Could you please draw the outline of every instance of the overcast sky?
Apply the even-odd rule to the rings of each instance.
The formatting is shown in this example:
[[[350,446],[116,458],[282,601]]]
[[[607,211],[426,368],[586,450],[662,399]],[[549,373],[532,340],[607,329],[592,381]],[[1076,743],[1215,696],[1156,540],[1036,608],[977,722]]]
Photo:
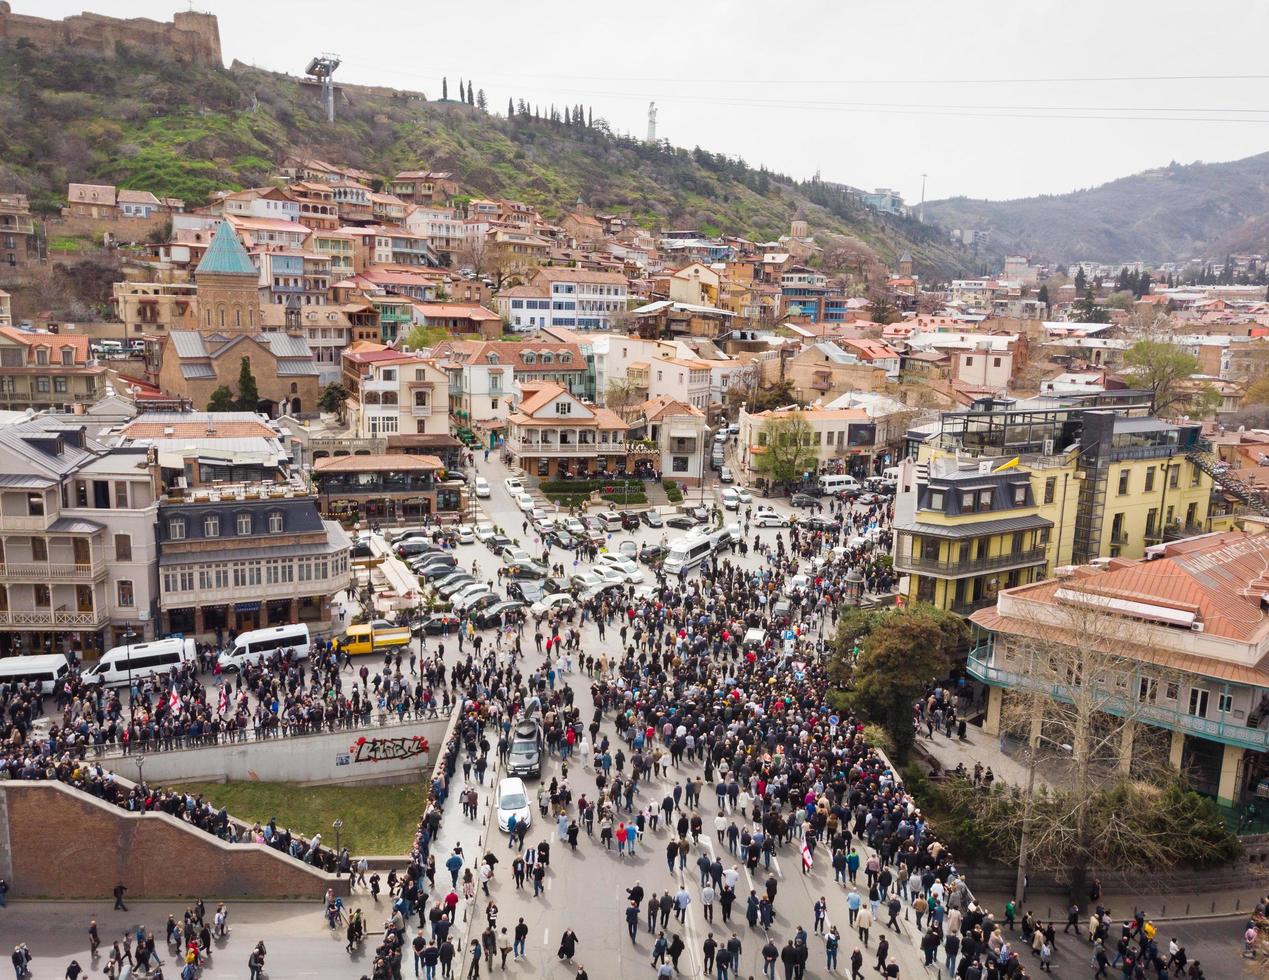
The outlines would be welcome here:
[[[618,130],[644,134],[649,100],[659,104],[658,135],[678,145],[722,151],[800,178],[812,175],[868,188],[892,186],[916,203],[926,174],[928,199],[960,195],[1001,198],[1065,192],[1171,162],[1231,160],[1269,150],[1269,76],[1261,51],[1269,30],[1269,2],[1096,0],[805,0],[795,5],[719,0],[631,6],[604,0],[468,0],[462,3],[371,0],[196,0],[194,7],[218,14],[224,57],[297,74],[317,52],[332,51],[343,57],[338,80],[419,90],[438,98],[443,74],[456,97],[458,78],[473,78],[495,111],[505,112],[508,96],[541,104],[588,103]],[[104,14],[169,19],[181,0],[11,0],[15,12],[59,18],[88,8]]]

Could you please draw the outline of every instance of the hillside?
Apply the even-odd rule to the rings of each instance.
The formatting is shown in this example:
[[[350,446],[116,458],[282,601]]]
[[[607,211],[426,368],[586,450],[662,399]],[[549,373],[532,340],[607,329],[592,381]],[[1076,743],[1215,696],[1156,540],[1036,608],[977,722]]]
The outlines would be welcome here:
[[[904,251],[912,251],[918,272],[932,279],[968,272],[968,255],[946,244],[946,235],[912,221],[881,218],[836,191],[748,167],[740,161],[702,151],[651,145],[612,134],[600,118],[592,125],[570,125],[518,115],[511,121],[456,102],[429,102],[420,94],[349,86],[341,91],[334,128],[322,120],[316,92],[292,77],[236,64],[229,70],[150,61],[121,51],[109,61],[66,51],[40,54],[19,48],[0,54],[0,187],[28,192],[35,208],[55,213],[69,181],[102,181],[204,204],[212,190],[265,183],[276,162],[290,153],[312,155],[386,174],[417,167],[453,171],[469,193],[525,200],[555,218],[580,195],[594,208],[629,214],[650,228],[693,227],[763,240],[787,233],[790,221],[801,213],[817,231],[860,239],[889,265]]]
[[[1106,262],[1141,259],[1156,262],[1223,257],[1228,251],[1264,251],[1269,245],[1269,153],[1225,163],[1171,164],[1070,194],[1001,201],[958,198],[926,203],[926,215],[948,228],[991,229],[990,252],[996,255],[1018,252],[1052,262],[1091,260]]]

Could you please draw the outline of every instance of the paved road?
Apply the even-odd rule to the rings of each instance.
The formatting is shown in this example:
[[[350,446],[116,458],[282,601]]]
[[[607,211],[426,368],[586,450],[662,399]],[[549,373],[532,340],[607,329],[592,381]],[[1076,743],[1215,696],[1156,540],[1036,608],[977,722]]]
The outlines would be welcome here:
[[[665,828],[646,837],[635,856],[620,858],[584,835],[575,854],[557,838],[550,822],[534,824],[529,841],[551,836],[551,868],[543,897],[531,899],[531,888],[517,892],[509,875],[512,853],[496,832],[490,846],[502,859],[492,891],[500,910],[499,924],[512,928],[521,915],[530,927],[528,955],[508,972],[528,977],[572,978],[577,965],[562,963],[554,955],[563,929],[572,928],[579,937],[578,963],[584,964],[591,978],[651,978],[656,973],[650,963],[652,941],[641,913],[638,941],[631,943],[624,924],[625,890],[638,880],[648,892],[687,887],[694,900],[681,927],[671,915],[667,935],[678,929],[688,947],[680,964],[683,976],[701,976],[701,944],[710,929],[723,942],[734,928],[744,945],[739,977],[761,976],[760,950],[766,938],[744,922],[744,899],[750,887],[762,888],[742,869],[731,926],[724,925],[716,905],[714,924],[704,922],[694,852],[683,875],[668,872],[664,856]],[[368,951],[349,959],[341,939],[325,929],[318,901],[311,904],[238,903],[231,908],[236,930],[218,954],[209,976],[246,977],[245,957],[256,940],[265,939],[269,949],[268,978],[320,976],[353,980],[369,972]],[[141,921],[159,932],[168,913],[182,910],[182,902],[138,903],[129,914],[110,912],[108,899],[102,903],[14,903],[0,913],[0,943],[28,942],[35,956],[35,978],[61,977],[71,956],[88,966],[86,932],[89,917],[95,915],[105,938]],[[823,893],[829,901],[829,920],[843,932],[839,963],[846,964],[857,937],[845,928],[845,891],[833,883],[821,850],[811,877],[801,875],[797,852],[788,846],[773,863],[780,884],[774,934],[778,947],[800,926],[811,932],[814,900]],[[1241,964],[1238,954],[1239,921],[1223,920],[1164,925],[1160,937],[1175,935],[1205,964],[1209,978],[1234,976]],[[440,864],[455,840],[474,858],[489,829],[488,787],[476,823],[448,814],[435,848]],[[493,459],[477,467],[490,481],[493,496],[481,502],[486,518],[522,534],[522,517],[502,485],[507,471]],[[1089,976],[1087,945],[1059,940],[1054,975]],[[905,923],[903,938],[889,937],[905,978],[927,974],[911,936],[911,923]],[[476,559],[487,576],[499,563],[483,545],[465,545],[457,556],[466,568]],[[638,802],[659,801],[676,776],[696,774],[692,770],[645,783]],[[575,793],[594,791],[593,777],[575,756],[569,776]],[[706,827],[701,846],[712,853],[714,808],[708,787],[701,812]],[[827,977],[821,940],[812,937],[808,977]],[[682,532],[642,528],[612,536],[652,542]],[[573,683],[582,706],[589,705],[589,680],[576,674],[563,680]],[[371,928],[385,916],[376,913],[366,894],[352,901],[366,909]],[[582,647],[592,652],[601,647],[594,626],[586,626]],[[463,913],[474,916],[483,929],[485,899],[479,897]],[[559,760],[550,759],[542,778],[547,782],[560,771]],[[527,645],[527,666],[538,664],[531,640]],[[873,950],[866,950],[865,975],[872,975]],[[445,638],[446,652],[454,650],[454,638]],[[757,532],[772,541],[777,530]],[[753,554],[746,559],[733,558],[757,566]],[[437,638],[427,639],[428,649],[435,649]],[[882,930],[872,932],[873,949]]]

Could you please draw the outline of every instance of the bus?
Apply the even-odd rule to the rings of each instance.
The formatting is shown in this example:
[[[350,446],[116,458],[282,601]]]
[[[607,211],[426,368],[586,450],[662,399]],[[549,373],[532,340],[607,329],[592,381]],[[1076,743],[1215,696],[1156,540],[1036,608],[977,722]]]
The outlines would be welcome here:
[[[269,660],[276,653],[289,653],[292,659],[306,659],[309,654],[311,639],[307,624],[290,624],[243,632],[236,637],[232,647],[221,652],[218,657],[218,663],[222,670],[241,670],[243,666]]]

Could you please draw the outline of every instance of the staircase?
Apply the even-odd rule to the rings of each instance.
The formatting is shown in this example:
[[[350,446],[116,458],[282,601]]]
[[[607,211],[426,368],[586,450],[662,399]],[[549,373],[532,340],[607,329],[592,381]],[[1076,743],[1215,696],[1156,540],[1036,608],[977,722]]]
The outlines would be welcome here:
[[[1186,457],[1198,468],[1212,478],[1213,482],[1226,494],[1242,503],[1255,513],[1264,516],[1269,516],[1269,488],[1263,488],[1251,485],[1239,478],[1236,471],[1232,469],[1204,443],[1186,453]]]

